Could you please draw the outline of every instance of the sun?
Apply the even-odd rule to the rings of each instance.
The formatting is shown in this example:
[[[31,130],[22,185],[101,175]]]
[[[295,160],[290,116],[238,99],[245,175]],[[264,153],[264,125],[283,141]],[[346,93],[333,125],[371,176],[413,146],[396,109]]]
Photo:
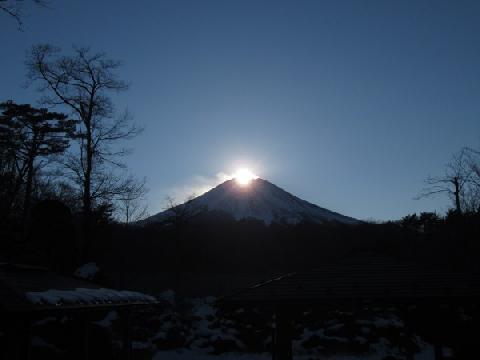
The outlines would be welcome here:
[[[256,179],[259,177],[253,173],[250,169],[246,168],[240,168],[232,175],[233,179],[235,179],[238,184],[242,186],[245,186],[249,185],[251,181]]]

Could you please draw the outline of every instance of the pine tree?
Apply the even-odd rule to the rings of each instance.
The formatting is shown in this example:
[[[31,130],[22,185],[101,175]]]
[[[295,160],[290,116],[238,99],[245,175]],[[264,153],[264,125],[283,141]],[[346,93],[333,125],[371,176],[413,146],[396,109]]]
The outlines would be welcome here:
[[[0,171],[5,179],[9,177],[13,180],[5,195],[8,200],[7,205],[7,211],[10,211],[14,203],[18,199],[20,191],[23,187],[22,221],[25,222],[28,218],[30,212],[34,178],[37,171],[44,166],[51,155],[63,153],[69,146],[70,140],[75,134],[76,121],[67,119],[65,114],[50,111],[44,108],[35,108],[28,104],[16,104],[11,101],[0,104],[1,113],[0,118]]]

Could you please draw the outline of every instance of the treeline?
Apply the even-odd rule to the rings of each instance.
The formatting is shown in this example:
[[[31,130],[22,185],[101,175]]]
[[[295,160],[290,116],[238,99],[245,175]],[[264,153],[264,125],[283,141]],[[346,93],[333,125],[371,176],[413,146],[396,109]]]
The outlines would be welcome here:
[[[0,224],[3,243],[31,240],[34,224],[38,225],[38,217],[34,220],[35,208],[45,200],[51,203],[42,206],[43,212],[52,212],[52,217],[57,216],[60,208],[69,213],[75,227],[75,236],[80,239],[80,258],[88,258],[97,225],[117,221],[127,223],[137,220],[147,213],[143,198],[146,193],[145,180],[129,174],[122,160],[131,150],[124,146],[124,140],[131,140],[143,130],[135,124],[129,111],[117,111],[112,96],[116,93],[127,90],[128,84],[118,77],[120,62],[110,59],[103,53],[96,53],[87,48],[74,48],[72,53],[65,54],[59,49],[49,45],[36,45],[31,48],[26,57],[27,77],[30,86],[36,86],[40,92],[39,107],[6,99],[0,105]],[[43,221],[50,221],[47,216],[42,215]],[[46,232],[43,236],[55,236]]]
[[[213,287],[223,279],[232,284],[244,275],[260,281],[276,274],[306,270],[350,256],[362,256],[370,254],[436,266],[453,270],[480,271],[478,260],[480,253],[480,214],[458,214],[453,211],[445,216],[440,216],[434,213],[411,214],[401,220],[382,223],[361,223],[356,225],[303,223],[295,225],[277,224],[266,225],[262,222],[253,220],[236,221],[226,215],[215,219],[198,218],[183,225],[179,228],[171,225],[154,224],[138,227],[109,226],[108,233],[95,247],[95,260],[101,269],[107,269],[109,281],[113,284],[128,287],[159,290],[162,285],[179,291],[201,286],[194,279],[212,278],[203,285]]]
[[[175,249],[174,245],[180,241],[181,267],[192,271],[199,271],[203,269],[245,271],[259,269],[267,269],[277,272],[294,271],[313,268],[321,263],[360,253],[376,253],[384,256],[428,263],[435,263],[456,268],[474,267],[480,254],[480,214],[460,214],[450,212],[442,217],[434,213],[425,213],[406,216],[402,220],[377,224],[363,223],[356,225],[347,225],[332,223],[319,224],[305,223],[296,225],[274,224],[267,226],[258,221],[248,220],[238,222],[231,219],[213,222],[203,221],[193,222],[183,228],[180,233],[172,229],[153,226],[149,229],[137,229],[170,244],[170,250]],[[165,249],[164,253],[171,258],[174,252]]]

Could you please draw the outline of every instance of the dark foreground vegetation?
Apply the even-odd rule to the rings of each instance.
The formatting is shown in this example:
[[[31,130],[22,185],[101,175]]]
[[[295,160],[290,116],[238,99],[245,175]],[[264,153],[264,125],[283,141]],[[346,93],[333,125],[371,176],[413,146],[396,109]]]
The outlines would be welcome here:
[[[452,209],[444,216],[433,213],[410,214],[397,221],[351,225],[302,223],[297,225],[277,224],[267,225],[254,220],[235,221],[223,213],[182,217],[160,224],[136,222],[145,218],[145,180],[129,173],[122,158],[130,152],[123,143],[141,133],[128,112],[116,110],[113,94],[127,90],[128,85],[118,74],[121,63],[87,47],[65,52],[49,44],[39,44],[30,49],[25,60],[28,83],[41,91],[38,106],[6,98],[0,105],[0,261],[4,263],[35,265],[72,277],[80,266],[93,262],[99,270],[87,279],[105,287],[138,290],[158,296],[160,304],[132,312],[126,326],[117,310],[98,312],[82,309],[81,316],[53,312],[47,316],[31,316],[28,331],[31,351],[25,358],[66,359],[85,358],[87,345],[81,343],[87,326],[91,334],[91,358],[114,359],[125,357],[126,340],[121,333],[126,330],[131,333],[135,358],[151,359],[155,352],[183,349],[212,354],[229,352],[264,353],[272,350],[274,339],[273,309],[269,307],[232,305],[225,302],[223,296],[281,274],[312,269],[341,259],[369,254],[455,271],[476,273],[480,272],[480,151],[466,147],[454,155],[441,175],[428,178],[419,196],[447,195],[452,201]],[[391,306],[322,307],[306,306],[288,309],[293,320],[294,353],[315,358],[338,354],[356,355],[362,358],[376,350],[383,359],[405,359],[413,352],[421,352],[431,344],[437,345],[435,356],[467,359],[474,348],[478,329],[478,308],[446,304],[436,307],[416,305],[408,309]],[[0,11],[14,17],[21,27],[21,3],[0,1]],[[9,323],[0,322],[0,359],[8,341]],[[25,319],[4,311],[3,297],[0,306],[3,318],[23,327]],[[44,1],[33,1],[44,6]]]
[[[325,224],[300,224],[296,225],[274,224],[267,226],[260,222],[252,220],[236,221],[225,216],[202,218],[198,217],[188,223],[176,224],[149,224],[142,226],[119,224],[101,213],[95,218],[89,240],[92,244],[88,258],[82,258],[82,217],[72,214],[68,207],[58,201],[41,201],[33,207],[29,226],[25,228],[20,222],[11,222],[1,227],[3,261],[41,265],[71,274],[75,268],[86,262],[96,262],[102,271],[103,278],[107,285],[123,286],[127,288],[155,291],[171,288],[178,290],[190,288],[193,293],[188,295],[218,294],[233,288],[236,281],[246,286],[238,277],[244,274],[246,282],[259,281],[274,274],[315,268],[320,264],[356,254],[371,253],[427,264],[438,265],[451,270],[479,271],[478,259],[480,254],[480,217],[478,213],[459,214],[453,211],[442,218],[432,212],[406,216],[398,222],[374,223],[362,223],[357,225]],[[189,286],[196,280],[187,274],[205,275],[205,289]]]

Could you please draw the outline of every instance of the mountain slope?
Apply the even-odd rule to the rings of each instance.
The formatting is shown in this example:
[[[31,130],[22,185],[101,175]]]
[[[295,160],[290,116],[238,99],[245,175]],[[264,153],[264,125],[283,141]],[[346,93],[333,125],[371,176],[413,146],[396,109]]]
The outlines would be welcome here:
[[[275,222],[281,222],[293,224],[305,221],[310,221],[320,223],[330,221],[349,224],[358,223],[356,219],[339,214],[310,203],[293,195],[265,180],[259,178],[254,180],[247,186],[241,186],[234,180],[228,180],[200,196],[184,204],[178,206],[176,210],[190,210],[195,212],[204,211],[208,212],[221,211],[230,215],[237,220],[251,218],[261,220],[268,224]],[[176,211],[168,210],[148,218],[145,222],[153,222],[162,221],[173,215]]]

